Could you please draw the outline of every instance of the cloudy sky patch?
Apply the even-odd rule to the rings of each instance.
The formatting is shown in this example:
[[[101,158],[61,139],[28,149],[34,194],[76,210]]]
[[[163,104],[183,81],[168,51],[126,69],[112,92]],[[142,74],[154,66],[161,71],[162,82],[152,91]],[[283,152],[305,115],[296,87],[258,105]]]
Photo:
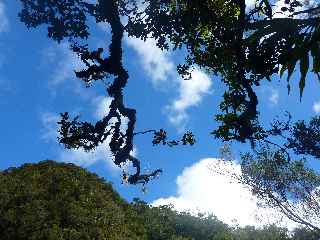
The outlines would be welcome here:
[[[257,203],[258,201],[245,186],[237,182],[229,176],[233,174],[237,175],[241,174],[240,165],[230,161],[224,161],[214,158],[206,158],[199,161],[190,166],[185,168],[181,174],[176,178],[177,190],[176,195],[155,200],[152,204],[156,206],[161,205],[172,204],[178,211],[189,210],[192,212],[200,212],[213,214],[226,223],[232,225],[238,224],[241,226],[252,225],[258,227],[269,224],[277,224],[292,229],[297,225],[279,213],[276,213],[274,209],[262,208],[258,208]]]
[[[5,32],[9,30],[9,21],[6,14],[6,9],[4,3],[0,1],[0,33]]]

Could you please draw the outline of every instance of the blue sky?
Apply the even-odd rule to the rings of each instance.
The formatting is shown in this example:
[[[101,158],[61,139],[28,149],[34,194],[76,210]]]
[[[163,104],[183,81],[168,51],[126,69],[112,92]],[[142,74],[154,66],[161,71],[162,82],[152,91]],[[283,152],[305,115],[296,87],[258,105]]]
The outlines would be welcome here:
[[[148,192],[143,194],[140,187],[121,185],[120,171],[112,163],[109,151],[106,146],[101,146],[93,153],[86,154],[82,151],[67,151],[56,142],[56,124],[59,113],[67,111],[75,115],[80,114],[82,119],[95,121],[107,110],[108,103],[102,83],[86,89],[81,82],[75,78],[73,70],[81,68],[81,64],[64,43],[59,45],[46,37],[45,28],[27,29],[17,18],[20,7],[18,1],[0,1],[0,106],[1,111],[0,126],[0,170],[28,162],[35,162],[46,159],[71,162],[87,168],[114,184],[115,189],[130,202],[135,196],[151,203],[173,203],[177,209],[191,209],[211,212],[230,224],[235,218],[240,225],[251,224],[260,225],[261,221],[254,218],[256,201],[243,186],[228,183],[228,179],[215,173],[212,166],[219,164],[226,169],[234,168],[238,172],[238,165],[229,166],[218,162],[219,150],[224,144],[209,134],[217,125],[214,121],[214,115],[218,110],[218,105],[222,98],[223,87],[218,78],[209,75],[198,69],[194,70],[192,80],[184,81],[179,78],[175,70],[177,64],[183,62],[183,52],[163,52],[155,47],[154,41],[150,39],[146,42],[135,39],[125,38],[124,43],[125,64],[131,76],[125,92],[127,105],[137,109],[137,131],[165,128],[172,138],[177,138],[185,130],[192,130],[197,137],[197,144],[192,147],[153,147],[151,143],[152,136],[138,136],[135,141],[136,154],[140,158],[145,169],[163,168],[164,172],[160,178],[148,184]],[[292,79],[292,92],[288,97],[285,80],[273,79],[272,83],[265,82],[257,91],[260,100],[259,109],[261,113],[261,119],[266,125],[277,115],[281,115],[287,110],[291,112],[295,119],[306,119],[320,112],[319,82],[309,74],[302,102],[299,101],[298,78]],[[99,26],[92,29],[93,34],[89,39],[91,46],[107,47],[109,37],[106,29]],[[234,157],[239,158],[239,152],[248,149],[247,145],[233,144]],[[275,220],[270,210],[266,209],[263,219]],[[288,224],[285,219],[283,224]]]

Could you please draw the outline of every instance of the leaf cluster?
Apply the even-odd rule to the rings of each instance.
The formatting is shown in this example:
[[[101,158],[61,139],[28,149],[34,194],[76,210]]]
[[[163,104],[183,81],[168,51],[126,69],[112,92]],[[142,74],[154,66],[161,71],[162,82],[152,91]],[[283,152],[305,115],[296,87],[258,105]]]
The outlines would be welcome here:
[[[247,140],[252,141],[253,136],[259,129],[258,114],[257,110],[258,100],[253,87],[259,86],[264,79],[271,81],[271,77],[280,72],[280,76],[287,72],[288,91],[290,88],[290,80],[297,64],[300,65],[300,79],[299,83],[300,95],[302,97],[308,71],[319,74],[319,15],[310,13],[316,12],[319,6],[307,5],[302,1],[284,1],[284,7],[280,13],[275,11],[272,1],[262,0],[256,1],[255,7],[250,11],[246,11],[246,1],[221,1],[217,0],[195,1],[181,0],[175,1],[163,0],[154,0],[152,1],[145,1],[146,5],[142,12],[129,20],[127,30],[130,35],[144,39],[150,36],[158,41],[158,46],[162,48],[176,48],[185,47],[187,51],[186,61],[178,67],[178,72],[186,78],[190,77],[189,70],[193,65],[197,65],[212,73],[220,76],[222,81],[226,84],[227,89],[223,94],[223,100],[220,107],[222,113],[217,115],[216,119],[222,125],[212,133],[217,137],[227,141],[236,140],[243,142]],[[299,12],[299,7],[304,4],[307,9]],[[284,18],[274,18],[274,14],[282,14]],[[310,71],[310,62],[314,65]],[[285,13],[289,11],[289,16]]]
[[[272,129],[268,133],[269,138],[272,134],[273,140],[263,139],[263,143],[256,147],[252,153],[246,153],[242,155],[242,174],[239,180],[250,188],[252,192],[260,199],[262,204],[279,210],[292,220],[306,226],[320,234],[318,213],[320,210],[319,200],[320,194],[319,190],[320,184],[320,173],[311,167],[310,163],[319,159],[319,128],[320,124],[319,117],[314,117],[309,122],[301,121],[293,123],[287,122],[280,124],[274,124]]]

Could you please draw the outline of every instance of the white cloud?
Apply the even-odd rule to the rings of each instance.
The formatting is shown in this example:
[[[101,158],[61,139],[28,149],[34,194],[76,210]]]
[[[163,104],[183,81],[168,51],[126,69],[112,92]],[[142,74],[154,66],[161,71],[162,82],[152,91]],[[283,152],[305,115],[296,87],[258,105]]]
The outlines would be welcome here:
[[[9,22],[6,13],[6,9],[5,5],[2,0],[0,0],[0,34],[1,34],[8,31],[9,29]],[[10,84],[7,80],[1,79],[0,80],[0,93],[9,90],[8,88],[10,88]],[[6,59],[3,46],[2,47],[2,53],[0,53],[0,68],[2,68],[4,63],[5,63]],[[2,43],[1,45],[3,45]]]
[[[320,112],[320,101],[316,101],[318,102],[314,102],[313,107],[313,111],[317,114],[319,114]]]
[[[109,143],[111,139],[111,136],[109,136],[104,143],[98,146],[95,150],[88,152],[81,149],[66,149],[63,147],[59,148],[57,159],[58,160],[66,162],[71,162],[81,166],[86,167],[91,165],[99,161],[105,162],[108,167],[113,172],[117,172],[121,169],[114,164],[114,157],[110,150]],[[58,126],[57,122],[61,119],[57,114],[46,112],[41,115],[42,128],[41,133],[41,138],[48,142],[57,143],[58,131]],[[109,107],[112,99],[108,97],[98,97],[93,100],[94,109],[93,115],[96,119],[101,120],[109,111]],[[125,133],[127,126],[127,119],[123,117],[121,119],[122,123],[121,127],[121,131]],[[138,151],[137,147],[135,145],[132,152],[132,155],[137,157]],[[109,122],[111,124],[117,120],[113,119]]]
[[[169,122],[178,128],[179,131],[183,131],[189,117],[186,110],[191,107],[196,106],[200,103],[205,95],[210,92],[211,84],[211,80],[205,73],[196,68],[192,73],[192,79],[184,81],[178,75],[176,71],[175,64],[169,52],[162,50],[156,46],[156,41],[150,37],[145,41],[127,36],[125,40],[128,46],[133,48],[137,52],[142,66],[145,71],[151,78],[153,83],[157,88],[159,87],[176,86],[179,96],[164,108],[165,112],[168,116]],[[169,79],[173,81],[167,81]]]
[[[66,43],[61,43],[63,44],[55,45],[45,50],[44,53],[44,57],[50,64],[54,63],[56,67],[53,71],[52,76],[50,83],[51,87],[55,87],[62,84],[71,79],[75,79],[75,75],[74,70],[76,69],[80,69],[85,66],[84,65],[81,61],[79,57],[69,49],[69,45]]]
[[[167,108],[169,112],[169,121],[175,125],[180,127],[184,128],[185,123],[188,118],[188,116],[186,112],[188,108],[199,105],[206,94],[210,93],[212,82],[209,76],[197,68],[192,71],[190,80],[186,80],[180,79],[179,94],[178,98],[171,103]]]
[[[8,31],[9,27],[9,22],[7,17],[6,14],[5,6],[3,2],[0,2],[0,33],[3,32]]]
[[[229,161],[223,161],[213,158],[203,159],[191,166],[184,169],[181,175],[178,176],[176,181],[177,185],[177,195],[166,198],[160,198],[151,204],[156,206],[161,205],[172,204],[177,211],[188,210],[195,212],[212,213],[225,223],[232,225],[236,223],[241,226],[252,225],[259,227],[267,224],[274,223],[292,229],[297,225],[285,217],[275,213],[275,209],[257,208],[257,200],[245,186],[231,179],[230,174],[240,174],[241,170],[239,165]],[[231,173],[228,175],[216,173],[220,171],[224,173]],[[215,172],[214,169],[220,169]]]
[[[105,143],[100,145],[93,151],[87,152],[81,149],[66,149],[63,147],[59,148],[57,160],[67,162],[71,162],[81,166],[86,167],[91,165],[99,161],[103,161],[107,164],[108,168],[113,171],[117,171],[118,167],[113,162],[114,158],[111,152],[108,144],[110,140],[110,138],[105,141]],[[43,125],[41,138],[45,140],[53,143],[57,143],[58,131],[58,126],[57,122],[61,119],[58,115],[53,113],[45,113],[41,115],[42,127]]]
[[[94,115],[97,120],[101,120],[102,119],[108,114],[110,109],[110,105],[112,101],[112,98],[107,96],[108,97],[104,97],[100,96],[93,100],[93,105],[96,106],[96,111],[95,109]],[[121,124],[120,129],[122,133],[125,133],[127,129],[127,125],[129,120],[128,118],[121,115]],[[115,123],[117,120],[116,118],[112,118],[109,122],[111,124]]]
[[[279,91],[276,89],[271,88],[271,90],[270,88],[271,93],[269,97],[269,102],[274,105],[277,105],[279,101]]]
[[[278,0],[273,8],[274,16],[272,17],[277,18],[282,18],[287,17],[288,13],[289,12],[282,12],[281,9],[283,7],[288,7],[288,5],[287,3],[286,5],[284,0]],[[300,2],[304,5],[302,7],[298,7],[294,10],[298,11],[302,11],[306,9],[310,8],[316,5],[316,2],[313,0],[305,0]],[[306,16],[305,14],[299,14],[301,15],[296,15],[295,18],[302,18]],[[291,14],[290,12],[289,14]]]
[[[182,80],[180,86],[180,95],[178,99],[173,103],[173,108],[177,110],[178,111],[183,111],[187,108],[191,106],[197,105],[201,100],[201,95],[209,92],[212,83],[209,77],[204,73],[197,69],[192,72],[191,79],[189,80]]]
[[[127,37],[126,36],[125,40],[127,44],[135,50],[138,54],[142,65],[147,74],[152,78],[153,83],[157,85],[157,84],[161,83],[169,78],[175,76],[175,71],[174,64],[170,58],[168,51],[163,51],[156,46],[156,41],[150,38],[145,41],[137,38]]]
[[[188,119],[187,109],[191,107],[196,106],[200,103],[205,95],[209,93],[212,83],[208,75],[201,71],[197,68],[193,70],[192,75],[190,80],[182,80],[175,71],[174,63],[167,51],[163,51],[156,46],[156,41],[153,39],[148,39],[145,41],[134,38],[126,38],[127,44],[133,48],[138,54],[145,71],[149,75],[150,75],[155,85],[162,83],[169,84],[173,82],[165,81],[169,78],[173,78],[178,87],[177,86],[179,97],[165,107],[165,111],[168,115],[169,121],[174,125],[178,127],[178,130],[183,130]]]
[[[58,125],[57,123],[60,119],[58,115],[53,113],[47,112],[46,112],[41,115],[42,130],[41,128],[41,138],[46,141],[53,141],[51,142],[57,141],[58,134],[57,129],[58,129]]]
[[[246,0],[245,3],[246,1],[246,6],[248,10],[249,8],[249,10],[253,8],[255,6],[256,0]]]
[[[70,150],[66,149],[61,150],[58,156],[58,160],[66,162],[71,162],[76,164],[80,166],[87,167],[99,161],[102,161],[106,163],[109,169],[113,171],[119,171],[119,168],[114,164],[113,160],[114,158],[107,143],[99,145],[94,151],[87,152],[81,149],[74,149]]]
[[[94,91],[89,88],[86,88],[84,83],[80,79],[76,78],[74,70],[79,70],[85,68],[85,66],[78,56],[73,52],[72,52],[67,43],[63,43],[59,44],[55,44],[48,48],[43,51],[43,64],[54,67],[49,70],[50,71],[49,75],[52,76],[47,80],[49,80],[48,85],[50,91],[53,95],[57,94],[58,89],[60,90],[62,85],[66,89],[67,89],[76,94],[82,98],[87,99],[91,99],[95,97]]]
[[[274,13],[273,17],[276,18],[282,18],[287,17],[288,13],[289,12],[283,13],[281,10],[282,7],[288,7],[288,5],[287,3],[286,5],[284,0],[275,0],[273,4],[273,13]],[[301,1],[303,5],[302,7],[298,7],[297,6],[296,11],[301,11],[308,8],[316,6],[316,2],[313,0],[303,0],[305,1]],[[246,4],[247,10],[248,11],[254,8],[254,7],[257,2],[259,3],[261,1],[255,0],[246,0]],[[304,14],[301,14],[299,17],[304,17]],[[297,17],[299,16],[295,16]]]
[[[110,97],[104,97],[100,96],[93,100],[93,104],[97,107],[96,108],[94,115],[96,118],[100,120],[101,119],[108,114],[110,105],[112,101],[112,98]]]

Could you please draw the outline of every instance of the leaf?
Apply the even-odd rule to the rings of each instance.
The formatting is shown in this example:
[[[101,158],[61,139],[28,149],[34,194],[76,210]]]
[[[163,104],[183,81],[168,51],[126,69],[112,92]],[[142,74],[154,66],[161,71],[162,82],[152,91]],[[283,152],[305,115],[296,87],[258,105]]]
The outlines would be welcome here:
[[[267,16],[271,19],[272,19],[272,8],[269,2],[270,1],[264,0],[263,1],[265,5],[265,11]]]
[[[320,71],[320,50],[318,44],[318,42],[315,42],[317,43],[313,45],[311,49],[311,55],[313,58],[313,67],[312,71],[315,73],[319,73]]]
[[[286,65],[282,65],[280,71],[280,78],[282,78],[284,73],[287,69]]]
[[[288,62],[287,68],[288,72],[287,81],[289,82],[290,79],[294,71],[296,63],[296,60]]]
[[[300,73],[301,75],[299,84],[300,94],[300,102],[302,97],[302,96],[304,88],[305,88],[305,82],[307,74],[309,67],[309,55],[307,51],[305,51],[305,52],[301,59],[300,60]]]
[[[286,67],[288,71],[287,81],[288,95],[290,92],[290,84],[289,82],[292,75],[294,71],[296,63],[297,60],[295,59],[291,60],[293,61],[289,61]]]

